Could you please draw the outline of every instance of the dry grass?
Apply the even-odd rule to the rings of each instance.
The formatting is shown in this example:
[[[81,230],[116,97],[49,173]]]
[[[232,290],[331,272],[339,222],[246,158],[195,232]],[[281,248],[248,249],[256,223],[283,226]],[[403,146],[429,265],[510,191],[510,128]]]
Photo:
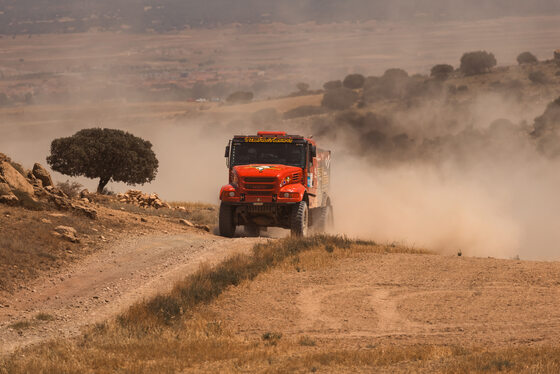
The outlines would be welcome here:
[[[281,270],[288,271],[292,270],[301,271],[316,270],[335,266],[339,261],[349,258],[356,258],[365,253],[374,253],[378,254],[387,253],[431,254],[432,252],[422,249],[393,244],[376,244],[372,242],[368,242],[356,240],[350,242],[346,245],[336,246],[328,242],[324,244],[286,259],[280,266]]]
[[[284,337],[281,331],[271,331],[259,337],[249,338],[234,334],[223,321],[215,320],[205,305],[229,288],[250,280],[274,266],[287,266],[296,255],[307,266],[315,266],[317,257],[330,256],[336,260],[366,252],[381,253],[386,251],[416,253],[421,251],[397,246],[380,246],[370,242],[355,242],[342,237],[319,236],[305,239],[284,239],[254,246],[253,255],[237,255],[213,268],[203,267],[196,273],[176,285],[171,293],[137,304],[114,321],[95,325],[80,337],[72,340],[61,339],[22,350],[0,361],[0,373],[82,373],[86,372],[105,373],[119,372],[128,373],[218,372],[225,373],[250,372],[285,373],[324,372],[401,372],[458,373],[525,372],[556,373],[560,368],[560,347],[525,347],[505,349],[491,349],[427,344],[405,345],[369,345],[364,348],[342,349],[334,342],[304,336]]]
[[[109,196],[95,196],[97,202],[111,209],[119,210],[134,214],[145,216],[154,216],[170,218],[185,219],[190,221],[196,224],[200,224],[213,226],[217,225],[218,217],[218,208],[212,204],[181,202],[168,202],[173,208],[180,207],[184,207],[185,211],[174,209],[162,208],[158,209],[152,208],[146,208],[131,204],[123,203]]]

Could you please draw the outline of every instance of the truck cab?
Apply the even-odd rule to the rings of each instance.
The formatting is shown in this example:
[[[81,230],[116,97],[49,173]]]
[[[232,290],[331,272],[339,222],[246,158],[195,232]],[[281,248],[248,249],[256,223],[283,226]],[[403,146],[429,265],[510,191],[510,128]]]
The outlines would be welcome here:
[[[220,191],[219,231],[222,236],[231,237],[235,234],[237,226],[245,226],[246,233],[250,235],[258,235],[261,230],[270,227],[279,227],[291,230],[292,235],[299,236],[307,235],[310,227],[317,231],[324,231],[332,222],[332,207],[329,194],[330,164],[331,151],[319,149],[314,140],[298,135],[291,135],[278,131],[261,131],[254,135],[235,135],[226,147],[225,155],[227,162],[229,183],[223,186]]]

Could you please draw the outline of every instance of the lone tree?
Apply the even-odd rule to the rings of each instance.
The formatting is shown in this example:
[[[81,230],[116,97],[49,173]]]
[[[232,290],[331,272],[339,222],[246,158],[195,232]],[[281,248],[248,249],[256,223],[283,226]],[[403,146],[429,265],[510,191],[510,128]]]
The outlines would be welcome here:
[[[537,63],[538,61],[538,59],[532,53],[528,52],[523,52],[517,56],[517,61],[519,65],[526,64]]]
[[[491,53],[484,51],[477,51],[473,52],[469,52],[462,55],[460,69],[465,75],[475,75],[484,73],[488,71],[497,64],[495,56]]]
[[[153,151],[151,143],[122,130],[93,128],[81,130],[72,136],[53,140],[51,144],[51,154],[47,158],[47,162],[53,170],[71,176],[84,176],[90,178],[100,178],[96,192],[101,193],[109,181],[124,182],[131,185],[136,184],[142,184],[152,181],[156,176],[158,165],[158,161]]]

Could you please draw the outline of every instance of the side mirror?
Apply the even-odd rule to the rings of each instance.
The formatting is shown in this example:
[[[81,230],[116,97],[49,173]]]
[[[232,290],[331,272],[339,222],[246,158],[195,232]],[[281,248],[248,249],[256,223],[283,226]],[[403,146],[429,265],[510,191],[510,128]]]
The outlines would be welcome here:
[[[230,146],[228,144],[225,149],[225,153],[224,157],[227,157],[225,158],[229,157],[230,150]]]

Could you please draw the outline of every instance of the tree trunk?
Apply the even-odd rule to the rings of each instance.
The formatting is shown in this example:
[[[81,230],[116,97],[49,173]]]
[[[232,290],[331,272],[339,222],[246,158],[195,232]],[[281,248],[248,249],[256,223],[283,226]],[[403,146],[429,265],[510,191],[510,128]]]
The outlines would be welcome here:
[[[97,192],[98,194],[102,194],[104,189],[108,183],[110,179],[111,178],[100,178],[100,180],[97,188]]]

